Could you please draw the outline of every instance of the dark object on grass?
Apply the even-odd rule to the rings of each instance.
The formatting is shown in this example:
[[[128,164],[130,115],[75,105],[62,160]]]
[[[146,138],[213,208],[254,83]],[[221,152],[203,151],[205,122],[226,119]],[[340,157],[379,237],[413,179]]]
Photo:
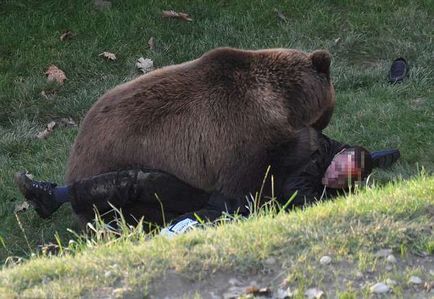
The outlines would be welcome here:
[[[371,157],[373,162],[373,166],[374,168],[378,167],[379,168],[388,168],[400,158],[400,151],[397,149],[389,149],[387,150],[386,150],[371,152]]]
[[[394,60],[391,66],[388,77],[389,82],[394,84],[395,83],[399,83],[403,81],[408,75],[409,68],[407,62],[404,58],[401,57]]]
[[[30,202],[40,217],[45,219],[51,216],[52,213],[58,209],[62,204],[54,200],[55,197],[54,192],[56,184],[48,182],[43,182],[35,181],[31,179],[27,176],[25,172],[20,172],[15,175],[15,181],[20,191],[24,196],[26,200]]]

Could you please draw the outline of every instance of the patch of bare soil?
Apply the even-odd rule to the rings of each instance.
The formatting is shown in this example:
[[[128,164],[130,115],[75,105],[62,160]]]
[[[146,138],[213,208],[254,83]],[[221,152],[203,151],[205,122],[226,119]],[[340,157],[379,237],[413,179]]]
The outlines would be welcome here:
[[[306,285],[303,296],[307,298],[335,298],[341,293],[349,291],[363,297],[374,298],[378,296],[408,298],[434,298],[434,255],[424,256],[425,257],[409,256],[402,258],[397,258],[392,264],[383,257],[379,257],[375,267],[361,272],[356,263],[346,261],[332,262],[327,265],[316,264],[315,277],[322,277],[316,284]],[[221,298],[291,298],[297,294],[298,281],[287,281],[293,271],[304,271],[284,266],[280,260],[273,263],[264,263],[262,268],[254,273],[228,272],[207,273],[205,278],[198,280],[191,278],[188,274],[169,271],[159,280],[153,282],[148,298],[153,299],[192,298],[198,295],[202,298],[216,299]],[[373,294],[371,288],[377,283],[384,283],[389,289],[381,294]],[[415,269],[418,271],[421,283],[410,283],[410,271]]]

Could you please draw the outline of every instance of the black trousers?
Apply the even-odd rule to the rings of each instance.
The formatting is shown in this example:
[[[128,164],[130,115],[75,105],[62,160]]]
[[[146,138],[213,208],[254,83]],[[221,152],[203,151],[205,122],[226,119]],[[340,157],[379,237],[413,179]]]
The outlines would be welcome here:
[[[121,211],[128,223],[135,224],[143,217],[145,223],[160,225],[165,225],[178,219],[199,217],[204,220],[212,221],[218,218],[225,210],[233,214],[238,207],[236,205],[230,206],[230,201],[222,202],[218,193],[211,194],[191,186],[172,175],[158,170],[140,169],[134,169],[106,173],[78,181],[69,186],[70,192],[70,201],[74,211],[84,223],[94,219],[95,208],[105,221],[113,220],[114,214],[113,207]]]

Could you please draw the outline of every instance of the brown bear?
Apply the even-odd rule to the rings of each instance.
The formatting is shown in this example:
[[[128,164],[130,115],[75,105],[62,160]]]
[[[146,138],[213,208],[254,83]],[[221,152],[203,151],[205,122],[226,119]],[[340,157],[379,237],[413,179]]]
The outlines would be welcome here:
[[[244,50],[229,48],[217,48],[206,53],[198,59],[177,65],[163,67],[110,90],[97,101],[85,116],[71,152],[66,177],[66,183],[110,171],[133,168],[159,169],[173,175],[194,187],[208,192],[215,191],[232,198],[242,196],[259,188],[274,148],[291,140],[297,130],[307,126],[322,129],[328,124],[335,105],[335,95],[330,76],[331,55],[323,49],[308,53],[291,49]]]

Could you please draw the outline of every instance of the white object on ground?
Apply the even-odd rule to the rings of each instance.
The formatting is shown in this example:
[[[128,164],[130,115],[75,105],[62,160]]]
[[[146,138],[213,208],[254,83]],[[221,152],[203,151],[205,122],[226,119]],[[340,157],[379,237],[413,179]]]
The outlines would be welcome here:
[[[422,279],[416,276],[411,276],[409,280],[409,283],[416,284],[420,284],[422,283]]]
[[[375,254],[376,257],[381,257],[386,258],[387,256],[392,254],[394,252],[390,249],[382,249],[378,250]]]
[[[298,290],[296,289],[292,290],[289,286],[286,290],[282,289],[278,289],[276,296],[276,299],[286,299],[295,297],[298,293]]]
[[[192,219],[188,218],[185,219],[180,221],[169,226],[165,228],[160,231],[160,235],[165,236],[170,238],[180,234],[182,234],[189,230],[193,229],[197,224],[200,224],[198,222]]]
[[[265,260],[265,264],[270,265],[274,265],[276,263],[276,259],[274,257],[270,257]]]
[[[305,297],[307,297],[309,299],[320,299],[325,298],[325,293],[321,290],[317,288],[309,288],[305,293]]]
[[[390,287],[383,283],[376,283],[375,285],[371,286],[370,291],[373,293],[379,294],[383,294],[388,292],[390,291]]]
[[[323,256],[322,258],[321,256],[320,263],[322,265],[326,265],[330,264],[332,260],[330,256]]]
[[[388,261],[386,262],[392,263],[396,263],[397,261],[397,260],[394,255],[390,254],[392,255],[388,255],[386,259]]]

